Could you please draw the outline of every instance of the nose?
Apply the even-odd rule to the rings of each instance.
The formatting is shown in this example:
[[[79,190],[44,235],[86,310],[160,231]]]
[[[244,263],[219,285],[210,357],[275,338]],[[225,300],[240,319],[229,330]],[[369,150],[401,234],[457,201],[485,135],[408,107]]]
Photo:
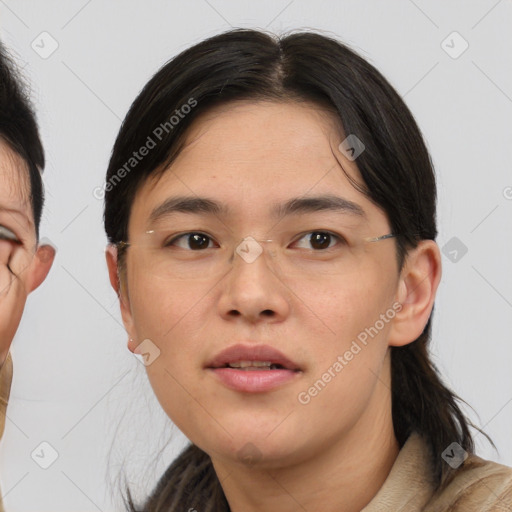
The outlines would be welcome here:
[[[268,265],[268,261],[272,259],[272,255],[264,253],[271,251],[270,247],[265,248],[263,243],[258,247],[256,242],[248,239],[248,244],[243,242],[232,255],[231,269],[222,281],[222,290],[218,305],[221,316],[226,319],[231,320],[239,317],[252,324],[263,321],[279,322],[285,319],[289,313],[291,293],[286,285],[276,272]]]

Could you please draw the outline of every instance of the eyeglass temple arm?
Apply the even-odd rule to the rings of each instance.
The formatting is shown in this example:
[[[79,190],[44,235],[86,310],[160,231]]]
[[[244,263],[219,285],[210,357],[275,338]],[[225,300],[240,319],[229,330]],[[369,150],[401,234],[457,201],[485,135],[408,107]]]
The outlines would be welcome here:
[[[397,235],[393,233],[391,233],[377,237],[375,237],[365,238],[365,241],[371,242],[375,242],[386,239],[396,237]]]

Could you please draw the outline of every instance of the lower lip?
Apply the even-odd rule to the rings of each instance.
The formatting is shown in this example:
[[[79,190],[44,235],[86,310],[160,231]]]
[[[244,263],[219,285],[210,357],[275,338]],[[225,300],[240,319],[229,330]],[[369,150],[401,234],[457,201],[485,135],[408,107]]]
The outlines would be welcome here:
[[[232,389],[238,391],[252,393],[265,392],[273,389],[297,377],[302,372],[284,369],[268,370],[241,370],[229,368],[211,368],[210,370],[220,379],[223,384]]]

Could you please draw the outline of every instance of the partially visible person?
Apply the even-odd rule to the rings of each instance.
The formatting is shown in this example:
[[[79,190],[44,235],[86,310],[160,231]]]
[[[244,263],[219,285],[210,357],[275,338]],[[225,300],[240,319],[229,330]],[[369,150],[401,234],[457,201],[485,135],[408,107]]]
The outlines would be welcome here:
[[[37,126],[35,115],[22,82],[4,46],[0,42],[0,440],[4,432],[8,399],[11,385],[13,368],[9,349],[20,322],[28,294],[39,286],[45,279],[53,263],[55,251],[51,245],[39,244],[39,229],[44,199],[44,194],[41,173],[44,167],[44,153]],[[2,495],[0,491],[0,512],[3,512]]]
[[[105,185],[105,227],[108,238],[107,261],[111,284],[118,295],[130,350],[144,357],[149,381],[164,411],[190,442],[165,472],[146,501],[139,504],[127,493],[127,509],[131,512],[298,512],[495,512],[512,510],[512,468],[477,457],[468,419],[432,362],[429,346],[435,297],[441,278],[441,254],[436,241],[436,181],[432,162],[418,126],[404,102],[380,72],[340,41],[311,32],[298,32],[280,37],[254,30],[233,30],[200,42],[171,60],[145,85],[124,120],[111,154]]]

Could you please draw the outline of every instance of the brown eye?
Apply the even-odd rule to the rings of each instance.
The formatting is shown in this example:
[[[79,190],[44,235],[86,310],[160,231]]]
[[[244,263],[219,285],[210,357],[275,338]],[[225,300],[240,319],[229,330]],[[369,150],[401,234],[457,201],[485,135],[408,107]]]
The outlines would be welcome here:
[[[164,245],[171,246],[175,245],[183,249],[198,250],[209,248],[209,244],[212,240],[209,236],[202,233],[186,233],[174,238]]]
[[[320,250],[327,249],[333,247],[332,242],[337,242],[344,243],[344,239],[340,236],[329,232],[323,231],[315,231],[308,233],[298,240],[297,243],[304,248],[309,249]],[[300,244],[301,241],[305,241]]]
[[[188,243],[191,249],[195,250],[202,249],[208,247],[209,243],[209,239],[210,238],[205,235],[199,234],[191,234],[188,239]]]
[[[329,247],[331,240],[331,235],[327,233],[316,232],[311,234],[310,239],[311,245],[316,249],[324,249]]]

